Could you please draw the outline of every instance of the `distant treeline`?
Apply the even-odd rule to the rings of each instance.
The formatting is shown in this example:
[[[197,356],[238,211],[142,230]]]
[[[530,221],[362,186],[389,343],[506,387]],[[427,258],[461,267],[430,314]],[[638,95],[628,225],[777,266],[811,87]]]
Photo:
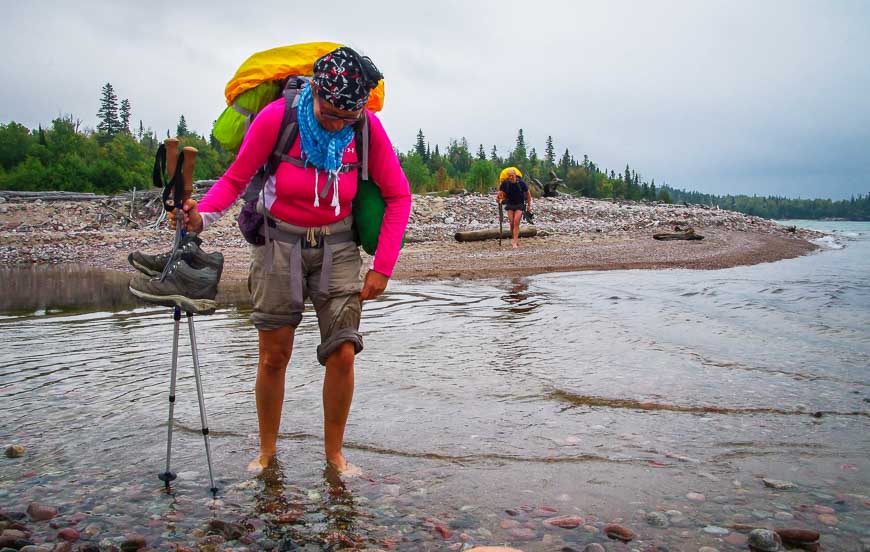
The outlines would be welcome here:
[[[826,218],[856,220],[870,220],[870,192],[865,196],[852,197],[848,200],[833,201],[829,199],[794,199],[771,196],[766,197],[739,195],[730,195],[720,196],[667,188],[674,202],[681,203],[715,205],[721,208],[770,219],[821,219]]]
[[[497,188],[500,171],[509,165],[519,168],[528,181],[550,182],[553,175],[562,180],[558,189],[569,194],[594,198],[616,198],[643,201],[702,203],[769,218],[835,218],[870,219],[870,195],[849,201],[811,200],[738,196],[716,196],[680,190],[645,179],[628,165],[620,172],[600,168],[584,154],[581,162],[566,148],[558,158],[552,137],[548,135],[542,156],[527,144],[520,128],[513,148],[503,156],[493,144],[488,154],[482,143],[473,154],[465,137],[450,141],[443,151],[437,143],[432,149],[421,129],[411,151],[397,153],[414,193],[465,191],[487,193]],[[49,128],[29,129],[17,123],[0,124],[0,189],[31,191],[65,190],[108,194],[150,186],[154,154],[162,138],[140,120],[136,128],[131,128],[132,106],[127,98],[119,102],[111,83],[102,87],[97,130],[82,128],[80,120],[67,116],[55,119]],[[219,177],[232,161],[233,155],[223,150],[212,136],[207,138],[189,130],[182,114],[174,133],[184,146],[194,146],[199,150],[194,179],[213,179]]]

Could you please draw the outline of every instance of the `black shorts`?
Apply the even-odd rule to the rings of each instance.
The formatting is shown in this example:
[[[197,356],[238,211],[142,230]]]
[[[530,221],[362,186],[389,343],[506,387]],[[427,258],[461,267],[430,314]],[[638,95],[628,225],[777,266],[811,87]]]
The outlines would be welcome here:
[[[506,202],[505,207],[506,210],[523,211],[525,210],[525,204],[521,203],[519,204],[515,204],[507,203]]]

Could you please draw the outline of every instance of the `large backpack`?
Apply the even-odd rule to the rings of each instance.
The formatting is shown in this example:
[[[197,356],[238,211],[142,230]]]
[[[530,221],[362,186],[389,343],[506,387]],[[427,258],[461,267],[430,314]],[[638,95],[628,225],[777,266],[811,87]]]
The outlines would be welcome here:
[[[286,46],[254,54],[241,66],[225,90],[228,106],[216,122],[213,134],[222,146],[236,152],[250,124],[263,107],[283,95],[285,99],[285,109],[276,144],[267,162],[249,183],[243,195],[244,205],[237,221],[246,240],[256,246],[266,242],[260,231],[265,219],[255,208],[266,182],[275,172],[281,162],[290,162],[299,165],[303,161],[288,156],[289,151],[298,135],[297,106],[301,89],[308,84],[306,77],[312,74],[314,60],[342,45],[323,42]],[[359,177],[356,197],[353,202],[354,229],[358,242],[368,254],[374,255],[385,209],[385,203],[377,185],[369,179],[368,160],[370,132],[367,114],[354,128],[356,148],[359,153]],[[384,97],[383,80],[371,93],[366,108],[375,112],[382,108]],[[358,166],[352,166],[341,169],[344,173]]]
[[[304,77],[289,77],[282,93],[285,100],[285,108],[278,134],[278,139],[268,160],[257,172],[244,191],[243,196],[244,205],[237,219],[241,231],[247,241],[255,245],[264,245],[265,239],[261,233],[261,227],[265,220],[264,216],[257,211],[256,207],[268,179],[275,174],[281,162],[288,162],[298,166],[305,166],[301,159],[289,156],[289,152],[299,134],[297,118],[297,108],[301,89],[308,84]],[[354,127],[354,137],[358,153],[359,163],[351,165],[343,165],[340,172],[346,172],[359,168],[358,191],[353,203],[354,224],[357,240],[367,253],[374,254],[385,207],[384,201],[376,184],[369,179],[368,168],[369,140],[370,134],[367,114]],[[326,186],[321,194],[321,199],[329,191]]]

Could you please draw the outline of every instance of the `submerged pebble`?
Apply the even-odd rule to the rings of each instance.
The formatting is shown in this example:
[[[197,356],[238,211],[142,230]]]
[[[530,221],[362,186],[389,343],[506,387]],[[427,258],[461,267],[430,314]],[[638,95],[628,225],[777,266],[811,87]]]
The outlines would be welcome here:
[[[9,458],[17,458],[22,457],[25,453],[25,447],[21,445],[17,444],[13,444],[6,447],[5,452],[5,456]]]
[[[615,540],[619,540],[624,542],[628,542],[636,538],[635,533],[631,530],[618,524],[607,524],[602,530],[608,537]]]
[[[762,480],[765,486],[771,488],[779,490],[786,490],[793,489],[797,487],[793,482],[773,479],[764,478]]]
[[[777,552],[780,547],[781,541],[778,535],[771,530],[763,529],[754,529],[749,533],[747,543],[751,549],[760,552]]]

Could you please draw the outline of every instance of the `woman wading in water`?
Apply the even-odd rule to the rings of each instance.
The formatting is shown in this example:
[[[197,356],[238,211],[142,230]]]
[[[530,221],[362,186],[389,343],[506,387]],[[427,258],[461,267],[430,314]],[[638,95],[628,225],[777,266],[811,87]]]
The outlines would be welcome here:
[[[267,181],[256,210],[266,216],[265,245],[253,246],[249,282],[253,305],[252,321],[259,333],[259,359],[255,390],[260,442],[259,455],[249,464],[249,471],[260,472],[275,455],[285,389],[285,377],[293,346],[295,330],[302,318],[304,296],[311,300],[316,311],[321,337],[316,356],[325,369],[322,395],[326,462],[345,475],[355,471],[342,454],[343,439],[354,390],[354,358],[364,348],[359,328],[362,302],[376,298],[384,291],[397,261],[411,206],[410,188],[391,143],[379,120],[364,108],[370,92],[383,77],[371,61],[343,46],[316,61],[311,83],[299,92],[297,111],[299,136],[271,179]],[[188,231],[199,232],[213,223],[236,201],[258,169],[266,163],[276,144],[286,105],[283,97],[265,107],[253,121],[235,161],[198,204],[191,199],[182,207]],[[372,266],[360,282],[361,256],[353,238],[351,204],[356,194],[362,144],[356,144],[353,126],[367,118],[369,130],[368,169],[387,204]]]

